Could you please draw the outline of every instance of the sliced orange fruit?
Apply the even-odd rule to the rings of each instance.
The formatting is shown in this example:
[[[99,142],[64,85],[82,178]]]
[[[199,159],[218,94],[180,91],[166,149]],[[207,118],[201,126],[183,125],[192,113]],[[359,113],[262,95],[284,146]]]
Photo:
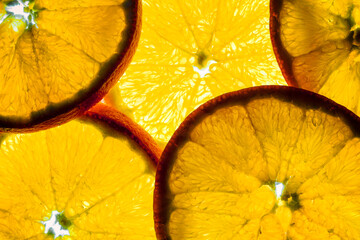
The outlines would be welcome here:
[[[223,93],[257,85],[274,84],[286,84],[274,57],[269,34],[269,0],[242,1],[232,0],[211,0],[207,1],[189,0],[185,1],[177,0],[173,1],[163,0],[143,0],[143,27],[139,46],[132,62],[119,82],[106,98],[108,102],[125,113],[146,129],[160,144],[165,145],[175,130],[187,115],[200,105],[210,99]]]
[[[359,71],[360,63],[360,5],[359,1],[351,0],[320,1],[300,0],[291,1],[287,0],[270,0],[270,7],[271,16],[270,21],[271,36],[276,56],[286,80],[291,85],[296,86],[320,93],[345,106],[360,115],[360,100],[359,96],[360,88],[360,75]]]
[[[206,103],[189,115],[177,130],[164,150],[157,168],[154,198],[155,224],[158,239],[241,239],[245,240],[264,239],[280,240],[291,239],[344,239],[351,240],[360,239],[360,147],[360,118],[347,109],[320,95],[298,88],[279,86],[264,86],[251,88],[223,95]]]
[[[0,152],[0,239],[53,239],[61,236],[66,239],[155,239],[152,202],[155,177],[155,167],[161,152],[153,139],[145,131],[122,114],[102,105],[97,105],[88,112],[79,120],[75,120],[58,127],[34,133],[20,134],[8,134],[2,138]]]
[[[141,0],[88,0],[80,1],[17,0],[0,1],[0,128],[0,132],[9,131],[18,132],[31,131],[48,128],[67,121],[82,113],[100,100],[116,82],[122,74],[129,63],[135,51],[140,32]]]

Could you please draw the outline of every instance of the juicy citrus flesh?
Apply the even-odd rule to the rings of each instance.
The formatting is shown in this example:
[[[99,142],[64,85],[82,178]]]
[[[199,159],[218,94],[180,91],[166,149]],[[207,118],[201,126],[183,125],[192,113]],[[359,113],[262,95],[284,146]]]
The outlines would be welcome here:
[[[360,75],[359,71],[360,63],[360,51],[359,46],[360,34],[360,2],[351,0],[320,1],[298,0],[293,1],[283,0],[279,16],[279,29],[274,29],[279,31],[282,47],[292,57],[291,70],[294,77],[294,84],[299,86],[319,93],[328,97],[345,106],[355,112],[360,114],[360,100],[359,96],[360,86]],[[284,60],[281,55],[279,59]]]
[[[156,239],[153,224],[152,201],[155,172],[147,154],[124,134],[109,133],[88,119],[85,121],[72,121],[64,125],[44,131],[28,134],[9,134],[1,141],[0,159],[0,239],[54,239],[53,235],[44,233],[45,227],[42,223],[50,219],[52,211],[62,212],[59,222],[64,229],[68,229],[70,236],[64,236],[63,239]]]
[[[316,239],[360,239],[360,143],[360,133],[355,134],[342,118],[335,114],[324,111],[324,105],[310,106],[306,101],[315,101],[312,99],[304,101],[309,95],[297,100],[264,91],[255,97],[245,97],[245,100],[233,100],[221,103],[220,98],[212,102],[212,108],[203,108],[188,118],[186,124],[180,127],[165,149],[158,167],[155,194],[155,209],[156,229],[159,239],[277,239],[281,240]],[[283,191],[279,190],[279,185],[284,187]],[[321,103],[322,99],[315,100]],[[357,129],[360,123],[358,118]]]
[[[65,107],[85,99],[102,85],[105,81],[107,72],[118,64],[120,56],[127,49],[123,49],[131,37],[128,32],[134,20],[129,18],[129,12],[134,11],[135,1],[125,0],[107,0],[103,1],[95,0],[74,1],[64,0],[59,1],[35,0],[30,3],[30,9],[24,11],[31,11],[35,24],[30,26],[25,20],[7,10],[10,6],[23,1],[0,1],[0,8],[0,104],[0,118],[12,122],[28,122],[48,112],[53,113],[60,107]]]
[[[107,101],[126,113],[142,126],[160,143],[165,144],[185,117],[201,104],[210,99],[223,93],[255,85],[274,84],[286,84],[277,65],[272,49],[268,31],[269,15],[269,4],[267,0],[245,1],[233,1],[213,0],[207,1],[193,0],[189,1],[143,0],[143,26],[139,46],[131,64],[117,85],[108,96]]]

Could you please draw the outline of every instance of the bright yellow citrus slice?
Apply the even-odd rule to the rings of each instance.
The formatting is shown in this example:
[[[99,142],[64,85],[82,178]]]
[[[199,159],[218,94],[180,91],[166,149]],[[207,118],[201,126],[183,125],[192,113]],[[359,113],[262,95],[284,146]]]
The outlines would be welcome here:
[[[211,98],[227,92],[256,85],[273,84],[286,84],[273,54],[269,32],[269,5],[268,0],[253,0],[249,1],[227,0],[210,0],[206,1],[192,0],[143,0],[143,27],[139,46],[132,62],[126,72],[117,85],[109,94],[107,101],[131,117],[142,126],[160,143],[165,144],[185,117],[198,106]]]
[[[356,240],[360,238],[360,118],[345,108],[328,99],[317,94],[296,88],[280,86],[268,86],[251,88],[223,95],[206,103],[189,115],[177,130],[164,150],[157,168],[154,198],[155,224],[158,239],[193,239],[292,240],[308,239],[329,240]]]
[[[80,1],[60,0],[55,1],[43,0],[1,0],[0,6],[0,131],[32,131],[57,125],[73,118],[89,108],[101,99],[116,82],[125,70],[133,55],[139,38],[140,30],[141,0],[84,0]]]
[[[155,142],[145,131],[122,114],[107,107],[97,105],[87,113],[81,120],[71,121],[61,126],[34,133],[22,134],[9,134],[2,137],[0,153],[0,239],[52,239],[57,238],[78,240],[83,239],[155,239],[152,202],[155,177],[155,166],[160,155],[160,151]]]
[[[345,106],[360,115],[360,100],[359,96],[360,88],[360,4],[359,0],[327,0],[321,1],[299,0],[271,0],[270,7],[271,15],[270,26],[272,39],[276,56],[287,82],[291,85],[296,86],[320,93]]]

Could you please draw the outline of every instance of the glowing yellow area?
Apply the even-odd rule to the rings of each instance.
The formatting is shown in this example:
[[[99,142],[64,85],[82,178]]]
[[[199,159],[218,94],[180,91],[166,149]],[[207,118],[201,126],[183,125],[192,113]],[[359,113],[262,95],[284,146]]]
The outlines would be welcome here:
[[[223,93],[257,85],[274,84],[285,84],[273,54],[269,33],[269,0],[244,1],[230,0],[191,1],[143,0],[143,25],[140,43],[131,65],[119,82],[118,87],[113,89],[107,100],[118,108],[125,112],[146,129],[158,142],[165,144],[185,117],[201,104],[210,99]],[[207,70],[206,73],[199,70]]]
[[[360,5],[359,1],[347,0],[334,0],[319,1],[301,0],[289,1],[287,0],[283,2],[283,8],[280,14],[280,20],[281,26],[280,31],[281,40],[286,50],[295,58],[292,67],[294,74],[299,86],[319,93],[326,96],[359,114],[360,112],[360,100],[359,96],[360,88],[360,74],[359,70],[360,66]]]
[[[120,136],[115,138],[104,134],[99,128],[86,123],[73,121],[60,127],[45,131],[29,134],[19,135],[9,135],[1,142],[0,157],[0,239],[16,238],[21,239],[48,239],[44,232],[45,228],[41,221],[46,221],[50,219],[52,211],[64,212],[65,216],[71,223],[69,229],[70,237],[66,236],[62,239],[88,239],[92,238],[101,239],[155,239],[153,225],[152,202],[154,183],[154,171],[149,164],[149,160],[139,147],[124,136]]]
[[[254,99],[247,103],[220,108],[196,124],[185,144],[179,146],[173,166],[170,170],[169,187],[173,198],[170,209],[169,232],[172,239],[240,239],[249,240],[260,239],[265,240],[306,239],[337,240],[344,239],[353,240],[360,239],[360,143],[360,138],[353,135],[352,131],[340,118],[327,114],[320,110],[308,109],[274,98]],[[278,184],[283,184],[284,188],[281,192]]]
[[[100,67],[107,63],[119,51],[120,43],[124,37],[122,34],[127,25],[125,17],[125,10],[122,4],[125,0],[87,1],[60,1],[36,0],[34,7],[36,11],[36,27],[25,29],[26,25],[23,20],[9,17],[0,22],[0,74],[1,78],[0,85],[0,117],[17,117],[28,121],[33,113],[34,114],[50,105],[59,103],[82,96],[82,92],[87,90],[98,81]],[[6,3],[0,2],[0,21],[6,14]]]

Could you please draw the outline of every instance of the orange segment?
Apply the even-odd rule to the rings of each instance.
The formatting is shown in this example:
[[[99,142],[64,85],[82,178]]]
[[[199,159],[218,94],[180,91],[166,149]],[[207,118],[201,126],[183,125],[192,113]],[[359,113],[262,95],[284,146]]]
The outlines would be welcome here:
[[[276,86],[256,87],[223,95],[206,103],[187,117],[175,133],[163,152],[157,171],[154,199],[155,225],[158,239],[292,239],[322,239],[348,239],[354,240],[360,238],[360,228],[356,223],[360,221],[360,153],[360,119],[348,110],[328,99],[317,94],[296,88]]]
[[[114,6],[100,6],[66,9],[62,10],[42,11],[40,12],[37,23],[40,29],[47,32],[60,37],[72,47],[82,50],[82,54],[86,55],[99,64],[104,62],[117,51],[118,46],[124,37],[121,33],[126,27],[126,13],[120,3],[114,4]],[[98,21],[103,18],[107,21]],[[59,36],[59,33],[67,33],[65,34]],[[87,38],[87,41],[82,40]]]
[[[270,21],[271,36],[276,56],[286,80],[289,84],[317,92],[328,97],[345,106],[356,113],[360,113],[360,109],[358,93],[360,90],[359,75],[358,71],[359,67],[360,25],[360,7],[359,2],[354,0],[338,1],[326,1],[316,2],[307,0],[301,1],[294,1],[282,0],[280,1],[270,1],[271,16]]]
[[[141,10],[139,1],[126,0],[102,1],[58,1],[54,3],[50,1],[38,0],[22,3],[15,0],[0,4],[0,52],[1,62],[0,73],[1,77],[0,90],[0,115],[1,131],[18,131],[19,127],[24,131],[32,131],[40,128],[47,128],[69,120],[83,112],[100,100],[123,73],[134,53],[139,35]],[[25,17],[15,12],[14,8],[21,9],[30,15]],[[27,21],[28,16],[34,20]]]
[[[122,114],[104,106],[100,105],[88,112],[81,119],[44,131],[25,134],[8,134],[1,140],[0,160],[1,164],[0,173],[0,236],[7,240],[10,236],[22,239],[54,239],[50,233],[44,233],[49,226],[42,224],[49,220],[53,211],[57,211],[63,214],[63,222],[58,221],[64,230],[69,231],[69,236],[64,239],[116,239],[120,238],[133,239],[155,239],[152,214],[152,202],[154,183],[155,166],[160,154],[160,150],[148,134]]]
[[[267,0],[245,1],[227,1],[217,0],[203,1],[193,0],[189,1],[143,0],[143,25],[140,44],[129,68],[118,84],[106,98],[107,102],[124,112],[142,126],[161,144],[165,145],[175,130],[187,115],[200,105],[211,98],[227,92],[256,85],[271,84],[286,84],[277,65],[274,57],[268,32],[269,4]]]
[[[112,6],[116,7],[123,4],[126,5],[126,4],[131,5],[131,3],[135,3],[136,1],[112,0],[90,0],[92,1],[86,0],[77,1],[65,0],[61,0],[54,2],[47,0],[36,0],[35,2],[36,6],[38,9],[57,10],[72,9],[76,10],[76,8],[98,7],[108,6]]]

